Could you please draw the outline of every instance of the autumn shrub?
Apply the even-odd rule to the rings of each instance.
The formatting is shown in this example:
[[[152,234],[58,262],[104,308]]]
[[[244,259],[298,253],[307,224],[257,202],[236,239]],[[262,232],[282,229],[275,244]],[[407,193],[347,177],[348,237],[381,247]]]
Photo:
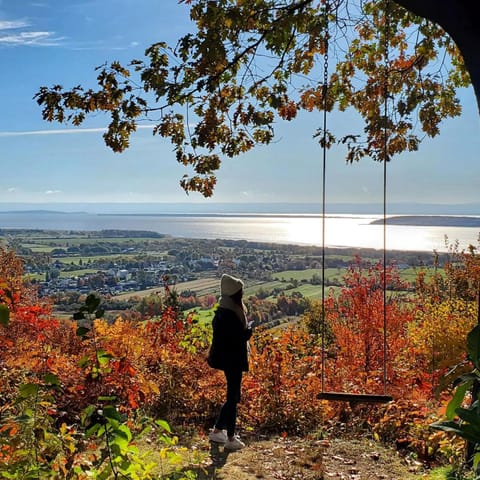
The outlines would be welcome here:
[[[163,304],[162,297],[156,293],[153,293],[137,299],[135,310],[139,312],[142,318],[151,318],[161,314],[163,310]]]
[[[257,296],[250,296],[248,299],[247,304],[249,315],[249,319],[255,323],[253,324],[257,327],[261,325],[268,325],[268,323],[275,320],[279,321],[281,314],[276,303],[266,299],[260,299],[257,293]]]
[[[321,424],[325,408],[317,397],[320,387],[321,358],[319,346],[308,333],[298,328],[290,327],[275,334],[267,331],[261,331],[255,334],[251,354],[251,372],[245,376],[243,386],[245,406],[241,408],[241,417],[247,425],[268,431],[282,431],[297,433],[318,428]]]
[[[75,321],[58,321],[52,317],[49,303],[38,300],[34,290],[17,281],[22,275],[21,265],[15,255],[1,256],[0,268],[6,279],[0,282],[0,300],[3,306],[1,320],[0,367],[6,374],[1,376],[0,393],[2,401],[0,428],[0,477],[7,478],[97,478],[154,478],[150,473],[155,464],[145,463],[133,442],[144,426],[133,424],[128,418],[139,406],[141,400],[151,400],[159,391],[151,381],[155,379],[142,360],[154,357],[155,353],[146,356],[147,337],[156,347],[166,343],[177,348],[181,338],[188,343],[184,336],[179,334],[182,321],[170,304],[160,319],[161,326],[153,332],[149,324],[128,322],[120,319],[111,325],[101,319],[104,313],[96,296],[88,296]],[[172,438],[168,432],[159,438],[169,450]],[[168,424],[155,422],[154,428],[169,428]]]
[[[22,478],[49,479],[65,478],[80,480],[88,478],[152,480],[157,477],[157,462],[148,459],[153,456],[153,452],[141,452],[136,445],[147,432],[156,445],[167,457],[171,470],[175,470],[175,465],[180,459],[173,449],[177,441],[167,422],[140,419],[136,428],[141,427],[141,431],[131,431],[132,423],[111,404],[112,399],[107,397],[98,398],[105,403],[102,408],[92,405],[83,410],[78,424],[68,425],[55,416],[54,390],[61,388],[58,379],[52,375],[47,375],[42,381],[21,385],[16,402],[9,407],[8,414],[0,429],[0,475],[4,478],[18,479]]]
[[[436,270],[434,275],[427,277],[424,271],[418,272],[416,280],[415,299],[416,308],[414,321],[408,326],[408,334],[414,349],[414,353],[417,358],[422,358],[426,369],[432,378],[433,382],[438,383],[445,372],[459,362],[464,356],[466,338],[468,333],[478,321],[478,293],[480,289],[480,258],[477,253],[477,249],[471,246],[467,251],[458,251],[458,244],[449,247],[449,254],[443,268],[443,275]]]
[[[19,386],[15,401],[3,405],[2,420],[0,431],[0,475],[4,478],[64,478],[68,472],[79,437],[75,438],[69,434],[69,430],[64,423],[57,429],[55,417],[57,412],[53,392],[59,385],[58,381],[55,376],[50,374],[40,378],[30,378],[30,383],[24,383]]]
[[[0,327],[0,368],[2,372],[0,383],[0,400],[4,405],[9,403],[16,394],[17,387],[32,373],[47,373],[55,357],[57,344],[62,341],[64,332],[59,322],[51,316],[51,303],[47,300],[39,299],[35,288],[23,282],[23,267],[21,259],[13,252],[0,248],[0,303],[8,312],[8,316],[2,320]]]
[[[330,326],[328,322],[324,322],[324,312],[322,306],[322,302],[319,300],[311,300],[308,304],[307,308],[301,317],[301,323],[307,332],[318,337],[319,341],[324,343],[326,345],[331,344],[334,340]]]
[[[214,306],[217,302],[217,298],[215,295],[209,294],[211,295],[205,295],[201,297],[200,298],[200,305],[202,309],[209,309],[214,307]]]
[[[329,390],[353,393],[382,393],[386,385],[400,394],[409,383],[410,371],[405,354],[410,347],[406,329],[413,317],[413,310],[409,301],[399,293],[408,286],[400,280],[398,270],[391,265],[385,269],[381,263],[370,265],[356,258],[344,276],[344,286],[338,294],[329,293],[325,303],[325,320],[329,337],[329,343],[325,345],[326,353],[326,370],[327,386]],[[385,286],[397,293],[390,293],[384,298]]]
[[[451,438],[444,432],[434,431],[429,426],[431,422],[438,420],[441,403],[433,400],[428,402],[417,402],[399,399],[389,404],[377,411],[377,416],[370,419],[374,436],[377,440],[393,445],[404,454],[408,453],[426,465],[432,465],[438,463],[461,463],[464,455],[464,441],[458,438]]]
[[[431,299],[424,301],[416,310],[415,319],[408,327],[408,334],[413,346],[416,356],[424,358],[424,364],[432,376],[436,379],[451,367],[458,363],[459,359],[463,357],[467,335],[477,321],[477,305],[473,302],[460,299],[447,299],[437,301]]]
[[[444,263],[445,280],[440,287],[435,289],[435,294],[440,296],[442,299],[447,298],[452,299],[456,298],[468,301],[474,301],[478,299],[480,284],[480,258],[477,244],[477,246],[470,245],[467,250],[459,250],[457,242],[449,246],[449,253],[448,260]]]
[[[16,385],[17,393],[16,398],[5,396],[0,427],[0,472],[4,478],[63,478],[68,474],[69,478],[126,478],[147,479],[154,478],[155,463],[146,461],[133,442],[145,429],[144,422],[136,424],[131,421],[139,407],[139,401],[157,393],[158,389],[152,387],[152,378],[142,361],[147,336],[155,342],[167,343],[173,338],[167,333],[168,327],[179,333],[180,320],[167,309],[161,331],[158,327],[154,336],[148,325],[126,322],[119,319],[111,325],[101,320],[103,314],[98,297],[90,294],[76,318],[83,321],[81,326],[73,322],[66,322],[49,334],[53,325],[40,309],[14,308],[5,335],[15,332],[21,352],[26,357],[19,363],[24,375],[18,377]],[[159,436],[168,451],[175,442],[168,430],[168,423],[150,421],[155,428],[167,429],[167,433]],[[2,362],[14,364],[14,344],[10,349],[2,351]],[[78,349],[74,351],[68,341],[73,328]],[[168,458],[173,461],[174,452],[170,451]],[[178,342],[172,342],[173,347],[178,349]]]

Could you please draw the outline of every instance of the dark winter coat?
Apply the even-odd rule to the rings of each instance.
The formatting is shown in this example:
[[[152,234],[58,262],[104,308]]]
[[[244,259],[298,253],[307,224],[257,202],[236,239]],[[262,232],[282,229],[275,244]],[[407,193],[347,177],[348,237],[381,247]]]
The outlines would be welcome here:
[[[216,311],[212,322],[213,330],[213,337],[208,359],[208,364],[213,368],[221,370],[238,370],[246,372],[249,368],[248,361],[248,352],[247,343],[252,335],[252,329],[244,326],[243,322],[233,310],[219,307]]]

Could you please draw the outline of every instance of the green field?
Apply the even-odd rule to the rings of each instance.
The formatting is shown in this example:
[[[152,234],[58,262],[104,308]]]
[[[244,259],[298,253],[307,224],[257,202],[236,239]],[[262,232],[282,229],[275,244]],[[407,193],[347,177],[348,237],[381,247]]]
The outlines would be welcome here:
[[[261,289],[267,291],[271,291],[275,289],[279,289],[281,290],[285,288],[285,283],[277,280],[273,281],[267,282],[256,282],[253,284],[247,284],[246,289],[245,287],[244,293],[246,297],[254,295]]]
[[[435,275],[436,270],[432,267],[424,267],[420,268],[420,267],[415,268],[409,267],[411,268],[401,269],[400,274],[401,279],[410,283],[415,283],[416,278],[419,272],[424,271],[426,274],[426,278],[430,278]],[[443,269],[438,269],[437,272],[438,274],[443,275],[444,273]]]
[[[192,312],[195,312],[194,319],[198,321],[200,324],[204,324],[211,323],[212,319],[213,319],[214,313],[216,307],[213,307],[209,309],[202,309],[198,307],[195,307],[184,311],[185,316]]]
[[[85,265],[86,263],[93,262],[101,261],[101,260],[114,262],[125,259],[132,259],[139,255],[138,253],[134,254],[123,254],[103,254],[94,256],[92,255],[85,256],[81,255],[77,256],[73,256],[57,257],[57,259],[64,264],[74,264],[79,265],[81,260],[81,264]]]
[[[305,284],[287,291],[285,292],[288,296],[295,292],[299,293],[304,297],[311,300],[321,300],[322,296],[322,289],[321,285],[317,285]],[[328,292],[325,290],[325,294]]]
[[[285,282],[296,281],[300,282],[305,281],[310,282],[314,276],[321,278],[322,276],[322,269],[306,269],[304,270],[288,270],[280,272],[274,273],[272,277],[281,280]],[[345,269],[339,268],[325,268],[325,279],[331,281],[335,280],[340,281],[345,272]]]
[[[60,278],[70,278],[87,274],[94,274],[99,270],[95,269],[82,268],[77,270],[71,271],[62,271],[58,274]],[[36,273],[32,274],[28,274],[24,276],[31,280],[37,280],[41,281],[45,280],[46,274],[39,274]]]
[[[313,276],[322,277],[322,269],[306,269],[304,270],[289,270],[280,272],[273,274],[273,277],[279,280],[286,282],[296,281],[301,282],[303,281],[310,282]],[[435,269],[432,267],[410,267],[399,269],[399,274],[401,279],[410,283],[414,283],[417,276],[420,271],[425,271],[428,279],[435,274]],[[325,268],[325,278],[326,282],[335,283],[342,283],[342,279],[346,272],[346,268]],[[443,274],[443,270],[439,268],[438,272]]]
[[[37,236],[33,234],[23,236],[19,235],[18,238],[22,240],[22,245],[31,247],[36,246],[42,246],[56,248],[66,248],[74,246],[78,246],[82,244],[86,245],[105,244],[120,244],[126,248],[131,245],[150,243],[155,243],[160,244],[162,239],[138,237],[109,237],[91,236],[83,235],[79,232],[75,232],[73,235],[67,235]]]

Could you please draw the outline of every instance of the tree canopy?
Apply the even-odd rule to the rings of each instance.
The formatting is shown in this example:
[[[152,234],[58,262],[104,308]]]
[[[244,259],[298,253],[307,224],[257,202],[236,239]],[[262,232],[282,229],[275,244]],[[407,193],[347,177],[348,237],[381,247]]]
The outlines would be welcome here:
[[[302,111],[343,111],[354,108],[361,116],[365,125],[362,131],[338,137],[321,126],[311,133],[327,148],[337,142],[345,145],[347,162],[355,162],[366,156],[378,161],[388,161],[396,154],[417,150],[423,137],[439,135],[442,120],[462,113],[456,90],[470,85],[470,77],[458,46],[439,24],[401,6],[410,2],[406,0],[356,0],[352,2],[340,0],[180,0],[189,8],[193,31],[179,39],[176,45],[170,46],[163,42],[155,43],[146,49],[144,59],[133,60],[127,66],[115,61],[98,68],[98,88],[89,90],[79,85],[67,91],[60,85],[41,87],[35,97],[45,120],[81,124],[90,113],[101,111],[110,115],[109,125],[104,137],[106,144],[117,153],[128,148],[131,135],[142,120],[155,122],[154,133],[171,140],[178,163],[185,165],[187,171],[180,183],[186,192],[197,191],[208,197],[213,194],[218,170],[223,159],[247,152],[259,144],[269,144],[274,137],[274,124],[279,119],[291,121]]]

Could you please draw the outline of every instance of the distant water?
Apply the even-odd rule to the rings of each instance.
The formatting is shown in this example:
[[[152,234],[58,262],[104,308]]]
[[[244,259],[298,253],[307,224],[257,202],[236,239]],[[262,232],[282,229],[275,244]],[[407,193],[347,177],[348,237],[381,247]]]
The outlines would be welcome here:
[[[322,245],[322,216],[313,214],[208,214],[118,214],[66,213],[46,211],[34,211],[16,212],[0,212],[0,228],[60,230],[78,230],[91,231],[107,229],[136,230],[148,230],[176,237],[211,239],[225,239],[301,245]],[[445,236],[451,244],[457,240],[461,248],[466,248],[470,244],[477,246],[480,228],[470,227],[387,225],[386,246],[387,250],[430,251],[446,251]],[[382,215],[343,215],[327,215],[325,223],[325,245],[332,247],[350,247],[383,249],[383,225],[375,225],[370,222],[381,219]]]

